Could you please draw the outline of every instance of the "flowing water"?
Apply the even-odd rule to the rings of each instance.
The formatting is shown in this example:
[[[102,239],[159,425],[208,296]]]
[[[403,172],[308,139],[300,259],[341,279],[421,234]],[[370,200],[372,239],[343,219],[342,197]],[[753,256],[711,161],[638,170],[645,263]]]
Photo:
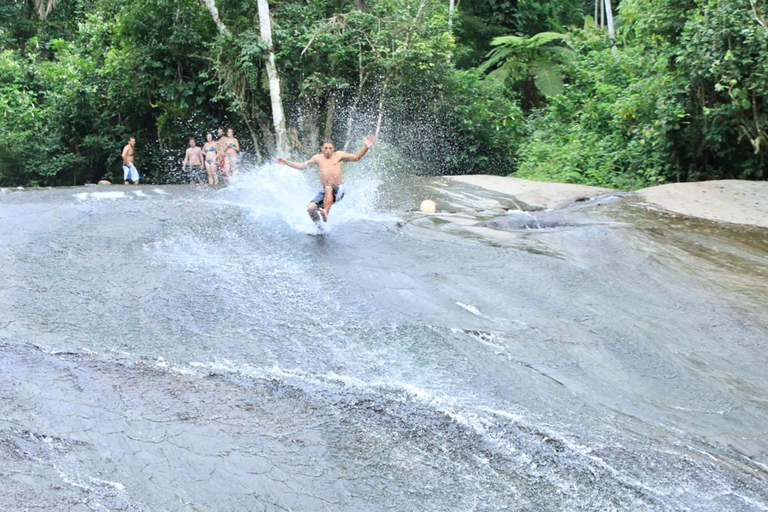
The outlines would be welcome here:
[[[304,208],[316,191],[312,175],[266,165],[225,190],[191,186],[89,187],[0,193],[0,510],[253,511],[766,511],[768,501],[768,231],[689,220],[649,209],[631,197],[598,197],[557,212],[506,211],[515,198],[494,202],[486,191],[439,180],[373,177],[350,172],[345,200],[332,208],[329,235],[316,238]],[[424,197],[436,198],[444,213],[430,217],[412,211]]]

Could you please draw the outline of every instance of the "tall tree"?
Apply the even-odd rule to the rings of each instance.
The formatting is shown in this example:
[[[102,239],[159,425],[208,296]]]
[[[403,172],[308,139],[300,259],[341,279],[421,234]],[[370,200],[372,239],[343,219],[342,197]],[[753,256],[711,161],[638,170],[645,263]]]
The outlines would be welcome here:
[[[286,155],[288,150],[287,145],[287,136],[285,118],[282,103],[280,87],[280,80],[275,61],[275,55],[272,40],[272,32],[268,1],[266,0],[258,0],[257,4],[260,26],[260,31],[261,41],[266,44],[268,52],[268,58],[265,63],[268,78],[272,113],[277,153],[280,155]]]
[[[611,42],[614,47],[614,54],[616,53],[615,48],[615,33],[613,16],[612,9],[611,0],[604,0],[605,6],[605,11],[608,31]]]

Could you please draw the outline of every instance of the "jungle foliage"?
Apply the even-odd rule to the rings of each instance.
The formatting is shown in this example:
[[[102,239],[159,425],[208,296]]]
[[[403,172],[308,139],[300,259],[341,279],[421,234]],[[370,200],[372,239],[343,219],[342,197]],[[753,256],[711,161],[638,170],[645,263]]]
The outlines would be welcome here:
[[[766,0],[623,0],[612,7],[617,20],[615,43],[593,17],[593,1],[461,0],[451,14],[449,0],[286,0],[270,3],[275,58],[280,78],[291,153],[298,159],[313,154],[322,138],[333,138],[339,147],[356,148],[364,134],[375,132],[409,163],[407,172],[442,174],[489,173],[626,188],[671,181],[725,178],[765,179],[768,144],[768,25]],[[174,181],[187,138],[231,125],[254,162],[277,155],[265,64],[268,48],[259,36],[257,0],[215,0],[223,30],[219,30],[203,0],[0,0],[0,186],[79,184],[120,177],[120,151],[130,135],[137,138],[137,163],[150,182]]]

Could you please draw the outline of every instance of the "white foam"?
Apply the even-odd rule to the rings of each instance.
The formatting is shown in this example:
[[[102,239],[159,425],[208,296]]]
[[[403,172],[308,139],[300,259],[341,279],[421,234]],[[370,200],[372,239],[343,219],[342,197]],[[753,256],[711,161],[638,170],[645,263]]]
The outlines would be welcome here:
[[[99,355],[99,353],[91,350],[87,348],[68,348],[59,350],[55,349],[52,349],[40,346],[35,346],[39,351],[46,354],[55,356],[73,354],[91,356]]]
[[[272,163],[267,163],[248,172],[242,172],[231,186],[221,191],[218,200],[249,209],[257,217],[271,217],[280,219],[292,229],[296,231],[314,234],[317,228],[307,214],[306,210],[308,205],[321,189],[315,168],[302,171]],[[334,227],[344,223],[360,221],[388,221],[394,218],[390,215],[381,214],[374,209],[380,180],[356,173],[351,175],[344,185],[344,199],[331,208],[328,224],[324,224],[325,231],[330,232]]]
[[[89,480],[93,484],[104,487],[110,487],[120,492],[125,492],[125,487],[122,483],[118,482],[111,481],[90,477]]]
[[[718,461],[718,459],[709,453],[705,451],[695,448],[689,445],[686,445],[690,450],[695,451],[704,455],[708,457],[714,461]]]
[[[152,191],[157,194],[160,195],[169,195],[169,193],[163,190],[158,188],[154,188]]]
[[[82,201],[88,198],[89,194],[84,192],[82,193],[80,193],[74,194],[74,196],[77,200]]]
[[[687,408],[679,406],[672,406],[673,409],[679,410],[687,412],[691,412],[709,414],[724,415],[726,411],[722,410],[711,410],[705,409],[703,410]]]
[[[92,198],[99,199],[117,199],[126,197],[124,192],[111,191],[109,192],[94,192],[90,194]]]
[[[136,190],[132,191],[133,194],[139,197],[148,197],[147,193],[146,195],[142,190]]]
[[[469,312],[475,315],[480,317],[487,318],[485,315],[483,315],[477,307],[473,305],[467,304],[460,302],[456,301],[455,304]]]

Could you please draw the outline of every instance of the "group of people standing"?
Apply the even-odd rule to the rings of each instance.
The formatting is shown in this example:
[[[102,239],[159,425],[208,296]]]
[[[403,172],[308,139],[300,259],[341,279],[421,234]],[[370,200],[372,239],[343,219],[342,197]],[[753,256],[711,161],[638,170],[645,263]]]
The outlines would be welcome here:
[[[240,150],[240,145],[231,128],[225,133],[223,129],[219,128],[217,134],[219,139],[214,141],[212,133],[206,133],[206,143],[201,147],[197,146],[196,140],[193,136],[189,140],[189,147],[186,151],[182,166],[182,172],[186,180],[191,184],[203,184],[207,178],[208,185],[219,185],[221,175],[224,181],[228,181],[237,175],[237,156]],[[125,186],[130,183],[139,184],[140,180],[140,175],[134,163],[136,138],[131,137],[122,152],[124,179]]]
[[[303,162],[294,162],[278,156],[274,162],[300,170],[306,169],[311,166],[318,166],[322,188],[308,205],[307,212],[317,227],[317,234],[326,232],[323,224],[327,221],[332,205],[344,198],[342,175],[342,162],[358,162],[373,145],[376,139],[370,135],[364,139],[364,146],[355,154],[335,150],[335,144],[330,140],[324,140],[320,153]],[[197,146],[195,138],[191,137],[183,160],[182,169],[190,184],[204,184],[203,166],[206,172],[209,185],[218,185],[220,173],[227,181],[237,175],[237,155],[240,150],[239,142],[234,136],[233,129],[228,129],[225,136],[223,129],[218,129],[218,140],[214,141],[211,132],[206,135],[206,142],[202,148]],[[128,185],[130,181],[138,185],[140,177],[134,163],[134,151],[136,140],[132,137],[123,150],[124,185]]]
[[[189,138],[189,147],[186,151],[182,167],[182,171],[190,184],[203,184],[207,174],[207,181],[209,185],[218,185],[222,175],[227,181],[237,176],[237,156],[240,150],[239,142],[232,129],[228,129],[226,135],[221,127],[217,132],[218,140],[214,141],[211,133],[206,133],[206,141],[202,148],[196,145],[196,141],[194,137]]]

